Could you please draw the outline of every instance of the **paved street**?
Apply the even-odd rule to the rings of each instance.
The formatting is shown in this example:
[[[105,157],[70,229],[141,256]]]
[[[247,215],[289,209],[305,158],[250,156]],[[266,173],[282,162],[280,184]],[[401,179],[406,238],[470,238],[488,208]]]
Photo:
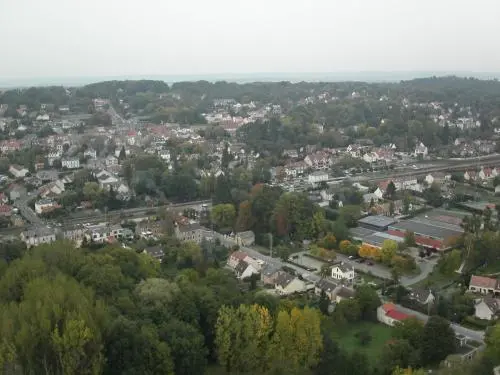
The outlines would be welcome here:
[[[26,195],[22,197],[15,201],[14,206],[18,208],[22,216],[33,225],[43,225],[43,220],[39,217],[36,214],[32,208],[28,206],[28,203],[31,198],[38,195],[38,191],[33,194],[37,195]]]
[[[466,336],[476,341],[484,342],[485,332],[483,331],[478,331],[472,330],[456,324],[451,323],[450,325],[457,334],[461,334]],[[428,315],[423,314],[419,312],[406,308],[400,305],[396,305],[399,310],[407,314],[413,315],[419,319],[426,322],[429,318]]]
[[[274,258],[264,255],[253,249],[248,247],[242,247],[241,250],[244,251],[252,257],[263,261],[276,267],[286,266],[294,269],[301,274],[305,274],[307,275],[306,279],[312,282],[316,282],[320,280],[320,276],[308,272],[300,268],[284,262],[280,259]],[[457,334],[462,334],[476,341],[484,342],[485,331],[475,331],[456,324],[451,323],[451,326]],[[413,315],[424,321],[428,321],[428,316],[419,312],[397,305],[400,310],[408,314]],[[429,265],[425,266],[425,272],[428,273],[433,269],[435,262],[430,261]],[[420,275],[414,278],[408,278],[407,282],[417,282],[416,279],[425,278],[426,276]]]

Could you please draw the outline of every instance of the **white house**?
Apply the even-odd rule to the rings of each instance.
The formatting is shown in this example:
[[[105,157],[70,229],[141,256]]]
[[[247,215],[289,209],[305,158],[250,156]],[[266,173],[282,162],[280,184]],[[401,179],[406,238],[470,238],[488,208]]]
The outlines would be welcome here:
[[[90,147],[88,149],[84,151],[83,156],[86,158],[95,159],[97,156],[97,151],[94,149]]]
[[[414,157],[418,157],[425,158],[428,154],[428,149],[421,141],[420,144],[417,145],[414,152]]]
[[[171,156],[170,151],[166,150],[163,150],[159,152],[159,155],[161,159],[167,162],[170,162],[171,158]]]
[[[41,214],[45,212],[58,206],[56,202],[50,199],[41,199],[35,202],[35,211],[37,214]]]
[[[475,293],[488,294],[496,294],[500,293],[500,288],[499,281],[496,279],[488,277],[473,275],[471,277],[468,290]]]
[[[235,268],[235,270],[237,278],[242,279],[242,280],[247,278],[253,275],[254,274],[259,274],[260,272],[260,266],[256,266],[255,262],[254,264],[249,263],[244,260],[240,260],[238,264]]]
[[[434,178],[432,175],[433,174],[429,174],[427,175],[426,175],[425,179],[424,179],[428,186],[432,185],[435,179]]]
[[[315,171],[308,176],[308,182],[314,185],[315,184],[328,181],[328,173],[321,171]]]
[[[19,178],[25,177],[29,172],[29,170],[19,165],[12,165],[9,167],[9,171],[14,177]]]
[[[342,264],[340,264],[333,267],[332,268],[331,277],[336,280],[346,280],[350,282],[352,282],[353,281],[355,277],[355,273],[354,268],[349,268]]]
[[[475,307],[475,317],[486,320],[491,320],[495,318],[500,310],[500,302],[498,299],[490,297],[486,297],[481,299],[476,303]]]
[[[77,158],[64,158],[61,163],[63,168],[72,169],[76,169],[80,168],[80,160]]]
[[[306,286],[305,282],[290,274],[284,271],[280,271],[276,279],[275,284],[275,291],[280,295],[289,295],[295,293],[306,292]]]
[[[485,180],[490,179],[496,177],[497,173],[496,174],[496,169],[487,168],[481,167],[480,172],[479,170],[478,176],[481,180]]]
[[[117,165],[118,163],[118,159],[114,156],[112,155],[108,155],[110,156],[106,157],[105,162],[106,166],[110,166]]]
[[[390,303],[385,303],[377,308],[377,318],[380,322],[390,326],[394,326],[395,324],[411,317],[411,316],[404,313],[398,310],[394,304]]]
[[[55,230],[48,228],[41,227],[22,232],[20,236],[21,240],[26,243],[27,247],[35,246],[46,243],[51,243],[56,241]]]

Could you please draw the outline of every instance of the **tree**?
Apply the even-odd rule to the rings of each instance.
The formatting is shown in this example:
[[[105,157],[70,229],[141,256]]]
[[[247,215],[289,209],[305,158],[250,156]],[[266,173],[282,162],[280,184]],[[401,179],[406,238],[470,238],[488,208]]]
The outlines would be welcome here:
[[[253,227],[254,219],[252,215],[252,209],[250,201],[246,200],[241,202],[239,206],[238,214],[235,226],[235,232],[241,232],[246,231]]]
[[[319,303],[318,305],[321,312],[325,315],[329,314],[328,313],[328,309],[330,305],[330,301],[324,290],[322,290],[320,296]]]
[[[392,180],[388,183],[385,194],[387,198],[393,199],[395,195],[396,191],[396,187],[393,181]]]
[[[251,373],[262,372],[266,369],[267,361],[265,360],[267,351],[269,347],[269,338],[272,328],[272,319],[267,309],[257,305],[248,306],[246,305],[241,305],[237,308],[233,308],[224,306],[220,309],[216,325],[216,339],[215,341],[219,363],[230,373],[247,372]]]
[[[382,262],[386,264],[390,264],[392,259],[395,255],[397,251],[398,247],[397,242],[393,240],[384,240],[381,250],[381,258]]]
[[[352,245],[350,241],[348,240],[344,240],[340,242],[339,247],[340,252],[345,253],[343,254],[349,253],[350,247]]]
[[[374,247],[364,244],[362,245],[361,245],[358,251],[359,256],[363,258],[368,258],[372,256],[372,248]]]
[[[335,237],[332,233],[328,233],[320,242],[320,246],[329,250],[335,249],[337,242],[336,238]]]
[[[397,367],[408,367],[412,359],[412,354],[414,350],[407,340],[401,339],[397,339],[395,340],[391,340],[384,345],[381,356],[380,361],[382,369],[383,367],[388,372]]]
[[[456,347],[455,338],[455,334],[448,321],[438,316],[431,316],[425,325],[422,335],[422,346],[421,357],[423,365],[427,365],[436,364],[445,359],[450,354],[454,352]]]
[[[394,201],[390,201],[389,204],[389,215],[392,216],[394,215],[395,211],[395,206]]]
[[[409,318],[395,324],[393,330],[393,336],[398,339],[407,340],[410,344],[416,350],[421,347],[424,328],[424,324],[419,320],[415,318]]]
[[[411,231],[407,231],[405,232],[404,241],[406,246],[409,247],[415,247],[416,245],[416,240],[415,233]]]
[[[320,325],[320,315],[317,310],[306,307],[302,310],[295,307],[289,312],[285,311],[280,311],[277,316],[275,330],[271,341],[270,354],[271,363],[270,366],[272,371],[287,371],[300,373],[300,372],[313,367],[318,364],[322,347],[322,341]]]
[[[411,204],[412,202],[411,197],[409,194],[405,194],[403,198],[403,206],[402,211],[403,209],[403,214],[407,215],[410,211]]]
[[[233,227],[236,216],[235,206],[231,204],[219,204],[213,207],[212,206],[211,216],[212,222],[218,227],[216,228],[229,230]]]
[[[337,304],[335,308],[334,317],[336,320],[341,322],[345,320],[347,322],[351,323],[358,322],[361,317],[361,307],[357,299],[346,299],[341,301]]]
[[[190,324],[177,319],[173,319],[161,325],[159,334],[160,338],[166,342],[170,348],[174,367],[173,373],[178,375],[203,374],[207,363],[208,350],[205,346],[204,338],[199,329]]]
[[[361,210],[359,206],[351,205],[345,205],[347,206],[343,206],[340,210],[340,217],[343,222],[349,227],[354,227],[357,225],[357,221],[361,216]],[[346,238],[341,238],[344,239]]]
[[[367,320],[376,321],[376,312],[378,307],[381,303],[379,298],[376,292],[371,286],[364,285],[357,288],[356,291],[355,298],[358,302],[360,307],[361,312],[361,316],[363,320]]]
[[[43,369],[43,373],[60,374],[94,374],[101,373],[104,362],[102,351],[103,342],[101,334],[107,313],[102,303],[96,303],[91,291],[81,286],[73,279],[57,274],[53,278],[41,277],[34,279],[25,285],[23,298],[21,302],[3,306],[0,313],[2,321],[6,324],[0,325],[0,332],[2,339],[2,344],[12,349],[12,361],[21,365],[25,372],[38,373]]]
[[[122,146],[122,147],[119,154],[119,160],[122,161],[126,159],[126,153],[125,146]]]
[[[489,330],[485,338],[486,346],[485,353],[485,357],[492,362],[493,365],[500,365],[500,323],[496,323],[493,328]]]

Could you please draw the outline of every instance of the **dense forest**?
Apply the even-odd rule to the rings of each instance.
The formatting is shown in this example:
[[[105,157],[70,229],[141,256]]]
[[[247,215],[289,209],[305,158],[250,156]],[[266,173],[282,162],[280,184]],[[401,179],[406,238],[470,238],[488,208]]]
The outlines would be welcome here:
[[[131,249],[108,247],[74,248],[71,243],[60,242],[27,250],[20,242],[0,243],[0,374],[52,374],[56,375],[97,374],[277,374],[364,375],[419,374],[399,369],[424,365],[435,366],[454,348],[454,334],[445,320],[433,316],[425,326],[414,319],[394,328],[393,339],[386,343],[380,359],[371,363],[363,353],[346,351],[334,334],[347,324],[358,321],[376,321],[375,312],[381,301],[372,287],[358,287],[354,299],[340,301],[332,315],[328,310],[325,297],[297,296],[281,300],[258,287],[254,279],[239,282],[229,271],[221,267],[228,255],[228,250],[216,244],[179,243],[176,239],[165,237],[160,244],[165,250],[165,257],[161,263]],[[485,354],[468,365],[452,364],[451,369],[469,375],[483,373],[499,360],[500,326],[496,326],[488,337]],[[361,331],[358,338],[363,342],[372,338]],[[448,374],[451,368],[444,368],[442,374]]]

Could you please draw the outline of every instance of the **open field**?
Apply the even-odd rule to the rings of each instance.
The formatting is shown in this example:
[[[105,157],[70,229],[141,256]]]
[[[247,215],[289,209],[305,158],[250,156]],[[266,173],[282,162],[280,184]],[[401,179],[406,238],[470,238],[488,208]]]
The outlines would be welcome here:
[[[377,365],[381,353],[386,342],[392,338],[392,328],[380,323],[364,322],[360,322],[355,324],[350,324],[340,328],[336,327],[331,330],[331,337],[338,342],[339,345],[350,353],[355,352],[360,352],[366,354],[373,366]],[[372,338],[371,341],[366,345],[361,345],[356,335],[359,331],[368,331]]]

